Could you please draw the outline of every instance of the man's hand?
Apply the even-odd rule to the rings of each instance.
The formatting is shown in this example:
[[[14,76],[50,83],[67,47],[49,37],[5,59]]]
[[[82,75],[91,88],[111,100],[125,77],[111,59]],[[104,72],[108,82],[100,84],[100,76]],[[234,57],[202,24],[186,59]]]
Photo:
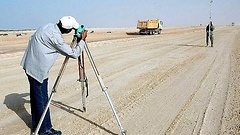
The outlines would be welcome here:
[[[85,41],[87,37],[87,32],[89,31],[85,30],[81,33],[81,37],[83,38],[80,38],[84,41]]]

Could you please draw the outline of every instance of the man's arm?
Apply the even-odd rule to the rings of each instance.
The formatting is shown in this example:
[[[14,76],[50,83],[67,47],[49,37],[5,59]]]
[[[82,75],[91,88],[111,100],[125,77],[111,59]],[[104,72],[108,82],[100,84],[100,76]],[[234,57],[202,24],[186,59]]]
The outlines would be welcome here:
[[[63,55],[68,56],[75,59],[79,56],[80,56],[82,51],[84,48],[85,44],[85,40],[87,36],[87,31],[82,33],[82,38],[78,44],[77,42],[77,45],[73,48],[69,47],[71,46],[67,44],[64,40],[62,36],[63,35],[58,34],[54,35],[53,40],[53,46],[57,51]]]

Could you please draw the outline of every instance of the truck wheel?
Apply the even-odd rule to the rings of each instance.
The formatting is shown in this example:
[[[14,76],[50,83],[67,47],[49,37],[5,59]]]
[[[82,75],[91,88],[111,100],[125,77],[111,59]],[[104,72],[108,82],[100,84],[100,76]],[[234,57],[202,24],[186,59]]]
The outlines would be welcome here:
[[[161,34],[161,30],[160,31],[159,29],[158,34]]]
[[[154,31],[152,29],[150,32],[150,35],[154,35]]]

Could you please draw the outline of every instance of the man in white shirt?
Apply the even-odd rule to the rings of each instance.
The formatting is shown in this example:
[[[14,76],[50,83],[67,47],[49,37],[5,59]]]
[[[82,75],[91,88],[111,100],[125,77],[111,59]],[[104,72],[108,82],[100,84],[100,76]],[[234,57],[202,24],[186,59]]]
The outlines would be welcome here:
[[[69,16],[63,16],[56,25],[50,23],[46,25],[39,28],[30,39],[24,55],[22,59],[21,64],[28,78],[30,86],[30,97],[32,120],[32,131],[36,128],[39,121],[46,105],[48,101],[48,81],[49,71],[53,65],[57,58],[59,53],[63,55],[68,56],[75,59],[79,56],[84,48],[85,44],[85,40],[87,36],[87,31],[84,31],[81,36],[81,39],[73,49],[67,44],[63,38],[62,34],[70,33],[72,29],[78,30],[79,26],[78,22],[73,17]],[[49,108],[39,131],[39,135],[62,135],[61,131],[56,130],[52,128]]]

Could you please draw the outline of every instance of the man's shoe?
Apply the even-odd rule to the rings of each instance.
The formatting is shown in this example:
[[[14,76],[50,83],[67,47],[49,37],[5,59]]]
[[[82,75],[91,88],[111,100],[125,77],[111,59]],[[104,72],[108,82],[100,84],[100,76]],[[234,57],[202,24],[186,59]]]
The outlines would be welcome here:
[[[51,129],[43,133],[39,133],[39,135],[61,135],[63,133],[60,131],[56,130],[52,128]]]

